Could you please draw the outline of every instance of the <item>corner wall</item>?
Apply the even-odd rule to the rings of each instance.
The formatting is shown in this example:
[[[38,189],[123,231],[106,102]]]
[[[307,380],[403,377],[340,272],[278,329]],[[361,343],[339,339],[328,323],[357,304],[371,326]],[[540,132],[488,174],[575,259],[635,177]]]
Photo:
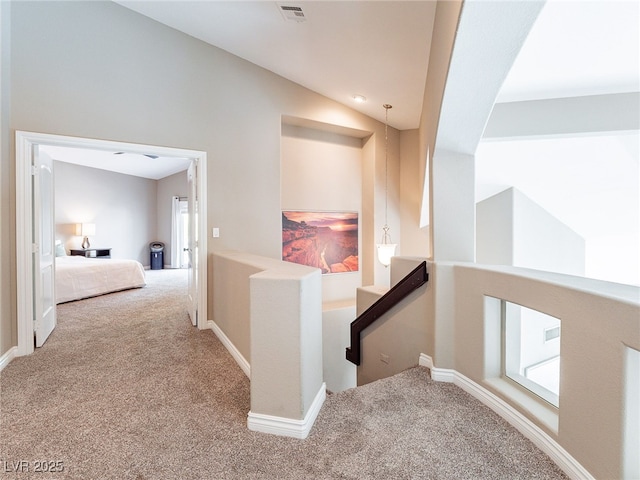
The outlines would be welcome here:
[[[430,244],[430,230],[429,225],[422,225],[422,212],[425,189],[425,174],[424,158],[420,158],[420,130],[415,130],[401,131],[400,138],[401,163],[400,168],[400,183],[402,187],[400,193],[401,211],[401,255],[427,257],[431,251]]]
[[[324,401],[326,386],[323,380],[321,274],[319,269],[240,252],[229,251],[213,253],[215,304],[217,308],[217,323],[211,321],[213,330],[251,380],[251,409],[248,415],[247,426],[251,430],[299,438],[307,436]]]
[[[514,188],[510,188],[480,202],[476,206],[477,213],[476,224],[476,262],[483,264],[509,265],[581,276],[585,273],[585,243],[584,239],[518,190]]]

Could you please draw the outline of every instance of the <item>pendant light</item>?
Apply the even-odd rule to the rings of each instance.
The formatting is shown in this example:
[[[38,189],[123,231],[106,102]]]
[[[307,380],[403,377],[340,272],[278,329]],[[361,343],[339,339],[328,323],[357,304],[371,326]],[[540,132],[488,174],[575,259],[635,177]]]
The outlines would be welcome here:
[[[388,104],[384,104],[385,112],[385,221],[381,243],[377,244],[377,249],[378,259],[386,268],[391,264],[391,259],[395,254],[397,244],[391,243],[391,238],[389,232],[389,227],[387,221],[388,199],[388,112],[392,105]]]

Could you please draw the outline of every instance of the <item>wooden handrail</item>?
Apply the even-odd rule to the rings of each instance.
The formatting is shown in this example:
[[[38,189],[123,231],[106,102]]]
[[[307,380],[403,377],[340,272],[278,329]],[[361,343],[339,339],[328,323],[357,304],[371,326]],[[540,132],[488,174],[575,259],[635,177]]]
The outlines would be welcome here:
[[[352,322],[350,329],[350,347],[346,347],[346,359],[356,365],[360,365],[361,361],[361,332],[374,322],[416,289],[425,284],[428,280],[428,275],[426,267],[426,261],[424,261],[414,269]]]

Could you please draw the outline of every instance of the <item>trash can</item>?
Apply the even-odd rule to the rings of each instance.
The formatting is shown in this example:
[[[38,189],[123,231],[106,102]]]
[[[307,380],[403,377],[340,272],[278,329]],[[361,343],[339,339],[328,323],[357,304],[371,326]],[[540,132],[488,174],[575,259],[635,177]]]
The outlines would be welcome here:
[[[150,245],[150,266],[151,270],[163,269],[164,262],[163,259],[164,244],[161,242],[151,242]]]

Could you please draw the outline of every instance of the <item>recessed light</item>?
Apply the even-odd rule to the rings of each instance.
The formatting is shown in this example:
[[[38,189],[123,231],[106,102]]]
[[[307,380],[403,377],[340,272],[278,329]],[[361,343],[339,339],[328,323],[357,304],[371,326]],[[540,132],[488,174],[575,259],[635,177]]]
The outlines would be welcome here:
[[[355,102],[358,103],[362,103],[366,102],[367,98],[362,95],[353,95],[352,97]]]

